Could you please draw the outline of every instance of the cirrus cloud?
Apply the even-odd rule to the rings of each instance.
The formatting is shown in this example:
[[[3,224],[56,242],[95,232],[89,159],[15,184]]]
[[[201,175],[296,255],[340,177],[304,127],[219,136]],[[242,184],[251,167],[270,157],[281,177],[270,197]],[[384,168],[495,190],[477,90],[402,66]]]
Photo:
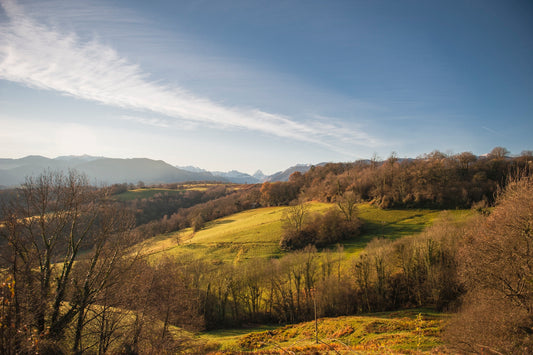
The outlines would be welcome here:
[[[247,109],[221,104],[192,93],[184,88],[174,85],[168,85],[154,80],[137,65],[130,62],[110,46],[102,44],[97,40],[83,41],[74,33],[64,33],[59,29],[38,22],[26,14],[23,9],[12,0],[2,0],[1,4],[9,20],[0,26],[0,79],[18,83],[31,87],[59,92],[66,95],[107,105],[144,112],[151,112],[171,118],[214,127],[252,130],[280,137],[318,144],[337,151],[344,151],[337,143],[346,142],[357,136],[357,141],[350,143],[365,146],[372,146],[378,143],[375,139],[361,132],[344,128],[340,123],[313,121],[302,122],[280,114],[271,113],[258,109]],[[169,126],[168,120],[140,119],[138,115],[134,115],[135,121],[164,128]]]

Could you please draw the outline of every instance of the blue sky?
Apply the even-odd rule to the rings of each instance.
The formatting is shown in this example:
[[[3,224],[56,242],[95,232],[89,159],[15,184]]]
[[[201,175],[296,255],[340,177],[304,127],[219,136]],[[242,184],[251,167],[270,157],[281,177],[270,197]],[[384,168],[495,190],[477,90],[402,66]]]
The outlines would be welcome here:
[[[472,0],[456,1],[314,1],[234,1],[216,0],[136,1],[128,0],[98,1],[45,0],[35,1],[0,0],[0,157],[17,158],[32,154],[49,156],[89,154],[123,158],[142,157],[164,160],[175,165],[192,165],[211,170],[236,169],[251,173],[260,168],[269,174],[299,163],[317,163],[327,161],[350,161],[375,155],[385,158],[394,151],[401,157],[414,157],[437,149],[448,153],[471,152],[483,155],[496,146],[504,146],[514,154],[533,149],[533,2]]]

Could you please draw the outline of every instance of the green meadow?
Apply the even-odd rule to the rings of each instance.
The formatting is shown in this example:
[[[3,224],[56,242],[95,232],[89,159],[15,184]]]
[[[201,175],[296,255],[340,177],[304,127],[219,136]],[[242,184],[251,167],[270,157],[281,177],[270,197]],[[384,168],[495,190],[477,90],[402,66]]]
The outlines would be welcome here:
[[[205,191],[211,187],[221,186],[218,184],[203,183],[201,184],[184,184],[178,185],[176,189],[166,188],[158,188],[154,187],[146,188],[141,188],[129,190],[112,197],[121,201],[131,201],[137,199],[142,199],[151,198],[158,194],[162,194],[179,195],[186,191]],[[228,184],[225,186],[234,189],[239,189],[238,185]]]
[[[144,252],[154,258],[161,256],[184,256],[194,258],[207,258],[213,261],[233,262],[237,257],[247,259],[257,257],[278,257],[283,254],[278,245],[282,230],[282,218],[288,207],[265,207],[242,212],[207,223],[202,230],[195,232],[190,228],[177,232],[157,236],[146,241],[143,246]],[[310,203],[310,212],[322,212],[333,206],[329,204],[319,203]]]
[[[255,352],[263,354],[298,353],[319,354],[414,354],[443,352],[440,334],[448,316],[425,309],[415,309],[406,311],[388,312],[357,316],[346,316],[331,318],[320,318],[317,322],[318,335],[315,331],[315,321],[276,327],[268,326],[260,326],[256,328],[244,329],[227,329],[202,333],[197,339],[210,345],[209,348],[214,349],[212,353],[225,354],[240,354],[246,352]]]
[[[265,207],[242,212],[207,223],[203,229],[197,232],[187,229],[154,237],[143,243],[143,251],[153,260],[163,256],[176,257],[186,257],[196,259],[207,259],[213,262],[233,262],[237,259],[248,259],[257,257],[266,258],[279,257],[285,253],[278,246],[282,231],[282,217],[289,207]],[[347,240],[343,243],[346,254],[355,254],[362,250],[368,242],[374,238],[389,238],[394,239],[404,236],[419,233],[439,218],[442,212],[437,210],[411,209],[392,209],[384,210],[368,204],[362,204],[358,207],[359,217],[364,224],[360,235],[351,240]],[[336,206],[332,204],[310,202],[309,207],[309,213],[320,213]],[[455,218],[462,219],[471,212],[457,209],[457,211],[450,211]]]
[[[140,199],[151,198],[158,194],[178,194],[176,195],[182,194],[184,190],[171,189],[159,188],[144,188],[142,189],[136,189],[127,191],[114,196],[115,199],[122,201],[131,201],[136,199]]]

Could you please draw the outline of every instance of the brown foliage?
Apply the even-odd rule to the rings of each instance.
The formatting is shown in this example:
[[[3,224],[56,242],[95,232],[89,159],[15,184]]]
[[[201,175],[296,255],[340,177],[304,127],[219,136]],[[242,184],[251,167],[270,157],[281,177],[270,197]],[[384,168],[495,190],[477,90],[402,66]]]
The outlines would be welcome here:
[[[356,216],[356,211],[351,211],[349,221],[346,215],[342,213],[339,209],[333,208],[322,214],[316,213],[308,217],[304,205],[300,204],[291,208],[286,216],[284,227],[284,232],[280,241],[280,247],[285,250],[294,250],[301,249],[309,245],[313,245],[317,247],[322,247],[340,242],[358,236],[360,228],[362,224]]]
[[[533,248],[533,179],[525,177],[511,182],[500,196],[496,207],[489,217],[482,217],[472,226],[467,234],[464,246],[459,255],[461,262],[461,274],[468,291],[464,307],[449,327],[447,334],[452,344],[459,349],[475,352],[494,351],[505,353],[527,353],[533,348]]]
[[[414,159],[399,159],[393,154],[386,161],[360,161],[352,163],[332,163],[311,168],[303,177],[304,182],[301,189],[307,199],[316,199],[326,202],[332,202],[350,190],[361,200],[371,201],[382,208],[401,207],[466,208],[479,201],[484,200],[492,204],[498,187],[503,184],[510,171],[531,169],[531,160],[526,152],[524,156],[513,158],[508,157],[508,150],[497,146],[487,157],[478,157],[468,151],[450,157],[438,150]]]

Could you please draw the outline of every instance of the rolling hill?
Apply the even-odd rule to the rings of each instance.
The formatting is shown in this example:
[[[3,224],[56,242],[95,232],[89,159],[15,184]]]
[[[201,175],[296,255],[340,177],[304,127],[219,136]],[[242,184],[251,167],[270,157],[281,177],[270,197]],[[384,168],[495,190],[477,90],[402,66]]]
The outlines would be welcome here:
[[[282,225],[281,218],[288,207],[263,207],[241,212],[206,223],[202,230],[195,232],[190,228],[176,232],[156,236],[143,243],[144,252],[154,258],[167,255],[232,262],[237,258],[248,259],[257,257],[266,258],[278,257],[283,253],[278,246],[282,232]],[[359,217],[364,223],[362,234],[354,240],[346,240],[343,245],[346,256],[356,254],[362,250],[368,242],[374,238],[381,237],[393,239],[408,235],[417,234],[440,217],[440,211],[434,210],[407,210],[397,209],[383,210],[368,204],[361,204],[359,208]],[[335,206],[331,204],[311,202],[310,212],[323,212]],[[451,211],[458,218],[469,211],[463,210]]]

